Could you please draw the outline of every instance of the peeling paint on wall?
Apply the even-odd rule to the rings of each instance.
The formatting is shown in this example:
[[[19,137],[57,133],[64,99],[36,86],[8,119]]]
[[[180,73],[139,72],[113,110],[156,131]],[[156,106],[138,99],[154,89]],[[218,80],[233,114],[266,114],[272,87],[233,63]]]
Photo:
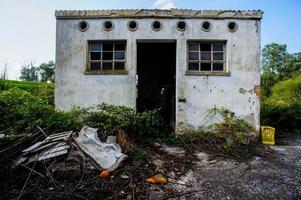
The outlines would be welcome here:
[[[243,88],[239,88],[239,93],[244,94],[246,94],[247,93],[252,95],[253,94],[253,90],[252,89],[248,90],[247,90]]]
[[[260,85],[254,85],[254,92],[259,98],[260,96],[260,91],[261,93],[260,89]]]

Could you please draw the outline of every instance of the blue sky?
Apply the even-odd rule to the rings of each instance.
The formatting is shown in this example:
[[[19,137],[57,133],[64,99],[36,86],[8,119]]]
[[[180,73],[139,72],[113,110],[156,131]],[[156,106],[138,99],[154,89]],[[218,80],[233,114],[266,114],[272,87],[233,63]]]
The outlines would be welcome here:
[[[264,11],[264,17],[262,21],[262,46],[269,43],[274,42],[282,44],[287,44],[289,52],[301,52],[301,0],[0,0],[0,6],[1,10],[0,15],[1,24],[0,39],[0,71],[2,70],[5,62],[7,62],[9,79],[18,79],[21,65],[31,60],[37,65],[43,62],[55,59],[55,19],[54,14],[55,10],[60,9],[76,10],[79,9],[104,9],[127,8],[168,8],[170,7],[196,9],[228,9],[255,10],[259,9]]]

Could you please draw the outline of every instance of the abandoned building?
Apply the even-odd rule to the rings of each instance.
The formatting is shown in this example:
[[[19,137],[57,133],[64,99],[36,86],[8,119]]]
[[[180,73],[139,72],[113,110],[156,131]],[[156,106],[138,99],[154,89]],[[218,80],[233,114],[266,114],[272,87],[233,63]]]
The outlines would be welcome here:
[[[196,128],[210,123],[208,116],[208,109],[223,107],[230,109],[238,116],[248,121],[258,129],[260,121],[259,115],[260,109],[260,21],[262,17],[262,11],[194,10],[173,9],[169,10],[92,10],[70,11],[56,11],[56,77],[55,104],[58,109],[69,110],[73,105],[87,107],[105,102],[111,104],[136,107],[139,112],[148,109],[161,108],[161,112],[165,120],[174,124],[178,131],[189,128]]]

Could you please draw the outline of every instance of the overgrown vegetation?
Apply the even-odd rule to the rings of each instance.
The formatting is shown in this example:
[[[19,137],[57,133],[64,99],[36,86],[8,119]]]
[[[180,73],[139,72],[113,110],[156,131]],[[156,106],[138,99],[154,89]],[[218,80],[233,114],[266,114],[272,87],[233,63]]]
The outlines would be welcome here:
[[[261,82],[262,94],[261,98],[262,102],[261,107],[261,121],[262,125],[267,125],[275,127],[279,131],[285,130],[294,131],[301,131],[301,66],[301,53],[289,54],[286,49],[286,45],[281,45],[273,43],[265,46],[262,51],[262,69]]]
[[[139,136],[162,137],[162,134],[165,133],[165,125],[163,120],[159,113],[159,110],[146,111],[139,113],[134,108],[130,108],[125,106],[120,106],[110,105],[103,103],[103,104],[95,106],[88,108],[74,108],[71,112],[82,125],[85,124],[92,127],[98,128],[101,132],[105,133],[109,133],[115,130],[121,129],[126,131],[129,133],[133,133]]]
[[[98,128],[101,133],[109,133],[115,130],[120,129],[127,131],[127,132],[137,134],[137,136],[144,136],[161,137],[164,132],[165,134],[165,124],[159,113],[159,110],[147,111],[138,114],[134,108],[130,108],[123,106],[118,106],[103,104],[87,108],[74,107],[70,112],[66,112],[55,110],[54,105],[54,88],[52,84],[41,84],[30,82],[7,81],[7,89],[0,92],[0,131],[5,130],[7,134],[15,135],[32,132],[38,126],[45,128],[49,134],[67,130],[79,130],[83,125],[87,125]]]
[[[296,130],[301,130],[301,75],[294,77],[294,78],[279,82],[273,87],[272,91],[272,95],[264,101],[262,103],[262,124],[274,126],[279,130],[287,130],[291,131]]]
[[[197,130],[193,130],[186,133],[181,136],[178,141],[183,144],[187,148],[192,150],[190,151],[196,150],[205,151],[216,156],[229,157],[241,160],[242,159],[247,159],[251,156],[258,154],[257,150],[258,144],[258,139],[255,134],[255,129],[249,124],[245,121],[235,116],[236,114],[225,108],[222,107],[220,108],[209,109],[209,113],[219,116],[220,120],[205,129],[201,128]]]

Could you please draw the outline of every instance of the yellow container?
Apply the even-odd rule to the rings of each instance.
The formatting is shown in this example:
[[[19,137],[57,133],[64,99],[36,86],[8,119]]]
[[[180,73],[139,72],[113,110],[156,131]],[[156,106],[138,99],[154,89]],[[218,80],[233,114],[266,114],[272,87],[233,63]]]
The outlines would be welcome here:
[[[267,126],[261,126],[261,130],[262,142],[263,144],[274,145],[275,143],[275,128]]]

